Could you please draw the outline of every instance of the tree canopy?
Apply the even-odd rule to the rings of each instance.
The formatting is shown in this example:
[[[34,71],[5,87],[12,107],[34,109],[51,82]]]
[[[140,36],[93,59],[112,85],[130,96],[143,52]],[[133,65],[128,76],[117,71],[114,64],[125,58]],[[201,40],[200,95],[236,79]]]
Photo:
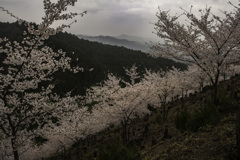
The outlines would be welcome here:
[[[183,13],[180,15],[171,16],[169,11],[163,11],[159,9],[159,11],[156,15],[158,20],[155,24],[156,35],[166,40],[164,45],[158,44],[152,44],[151,48],[156,52],[154,53],[159,53],[162,57],[171,58],[178,60],[192,63],[197,65],[206,75],[211,83],[214,87],[213,94],[213,98],[216,103],[217,97],[217,86],[219,81],[219,77],[229,65],[239,62],[240,58],[239,50],[240,38],[240,8],[230,3],[233,7],[233,10],[230,12],[222,12],[222,17],[218,16],[211,12],[211,7],[206,7],[206,9],[199,9],[200,15],[199,17],[191,11],[195,8],[190,8],[190,11],[183,10]],[[178,19],[184,16],[186,21],[182,22]]]

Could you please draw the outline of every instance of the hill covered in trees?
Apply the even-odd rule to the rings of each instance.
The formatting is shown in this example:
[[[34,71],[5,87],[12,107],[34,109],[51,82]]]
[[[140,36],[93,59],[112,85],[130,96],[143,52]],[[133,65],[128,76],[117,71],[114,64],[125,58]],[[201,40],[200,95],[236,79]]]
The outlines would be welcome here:
[[[240,90],[240,76],[237,76],[229,80],[222,82],[219,87],[220,97],[220,102],[217,108],[211,101],[211,86],[205,87],[201,93],[192,94],[188,97],[171,102],[166,105],[167,111],[167,117],[164,118],[163,112],[163,108],[155,108],[147,107],[152,111],[150,115],[135,119],[129,122],[127,126],[128,134],[127,132],[128,138],[127,142],[123,142],[122,135],[124,128],[120,125],[113,125],[94,135],[90,135],[86,138],[78,141],[66,150],[64,148],[50,158],[45,158],[48,160],[90,160],[96,159],[101,160],[113,159],[124,160],[157,160],[161,159],[168,160],[179,159],[177,160],[196,159],[206,159],[210,160],[221,159],[232,160],[237,159],[236,138],[236,115],[239,105],[239,94],[235,95],[236,90]]]
[[[193,22],[186,26],[175,21],[177,17],[172,17],[165,11],[160,11],[159,20],[157,24],[159,36],[167,39],[164,49],[161,44],[151,45],[157,53],[162,52],[167,57],[179,59],[194,63],[186,70],[176,69],[182,67],[175,65],[163,65],[166,59],[154,59],[138,51],[127,50],[121,47],[108,46],[81,40],[69,34],[60,32],[69,25],[63,25],[55,29],[49,28],[54,21],[70,19],[78,15],[73,13],[64,14],[68,5],[74,6],[75,1],[65,1],[59,0],[56,4],[49,1],[43,1],[46,15],[42,18],[43,22],[38,25],[24,21],[11,14],[22,25],[18,28],[12,24],[8,27],[4,24],[2,37],[6,37],[10,27],[16,35],[9,35],[10,39],[0,38],[1,67],[0,71],[0,139],[2,143],[0,149],[1,156],[11,159],[41,159],[50,157],[56,153],[56,159],[129,159],[231,159],[240,158],[239,95],[239,77],[226,82],[240,72],[239,66],[232,64],[238,62],[239,54],[239,14],[240,8],[234,13],[224,13],[226,17],[219,21],[219,17],[210,14],[210,8],[198,19],[192,14],[184,10],[183,14]],[[24,29],[23,35],[18,33]],[[84,94],[86,89],[85,97],[77,94]],[[145,61],[149,57],[152,61]],[[84,16],[85,11],[79,15]],[[103,81],[100,85],[95,83]],[[2,7],[5,12],[10,13]],[[72,95],[68,92],[72,90]]]
[[[85,71],[77,74],[75,74],[68,72],[58,72],[54,75],[55,79],[54,83],[56,84],[55,91],[59,93],[65,93],[71,90],[73,94],[84,94],[86,89],[93,85],[102,81],[106,78],[106,73],[112,73],[118,76],[127,78],[124,71],[124,68],[130,68],[134,63],[138,68],[138,72],[142,74],[145,73],[145,69],[150,69],[154,71],[172,69],[170,68],[174,67],[182,69],[186,69],[186,65],[179,63],[173,61],[168,59],[162,58],[154,58],[140,51],[128,49],[123,47],[107,45],[96,42],[91,42],[87,40],[81,39],[74,35],[67,33],[61,32],[51,37],[46,41],[46,45],[47,45],[55,50],[61,49],[66,52],[66,56],[71,57],[72,61],[70,65],[75,66],[83,67]],[[18,23],[0,23],[0,37],[6,37],[11,40],[20,41],[23,37],[22,33],[25,26],[19,26]]]

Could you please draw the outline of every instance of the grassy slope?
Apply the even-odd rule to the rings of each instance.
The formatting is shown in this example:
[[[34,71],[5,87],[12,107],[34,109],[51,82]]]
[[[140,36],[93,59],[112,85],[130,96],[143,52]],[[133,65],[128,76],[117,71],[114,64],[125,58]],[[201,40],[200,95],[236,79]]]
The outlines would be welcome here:
[[[230,101],[225,104],[225,110],[221,112],[221,120],[219,124],[213,125],[208,125],[201,128],[196,132],[187,131],[183,133],[179,132],[175,127],[174,122],[175,117],[177,113],[180,109],[180,103],[176,104],[173,108],[169,110],[168,120],[161,125],[165,126],[165,125],[169,126],[169,134],[173,137],[169,139],[162,139],[162,134],[160,133],[157,140],[157,144],[153,146],[147,146],[146,149],[141,150],[142,158],[147,160],[170,159],[168,160],[177,159],[200,159],[204,160],[208,159],[235,159],[236,144],[235,139],[235,117],[236,109]],[[185,106],[189,112],[193,113],[202,106],[205,105],[205,99],[210,98],[210,91],[203,93],[199,93],[189,98],[185,99]],[[229,95],[231,94],[232,88],[236,87],[236,88],[240,89],[240,76],[233,79],[225,82],[220,85],[220,90]]]
[[[167,120],[161,120],[161,111],[159,107],[156,112],[149,116],[139,119],[134,120],[129,126],[130,130],[130,142],[135,144],[140,155],[140,160],[159,160],[163,159],[170,160],[178,159],[179,160],[183,159],[184,160],[188,159],[192,160],[231,159],[236,159],[235,118],[236,108],[230,99],[225,97],[229,97],[233,89],[237,89],[240,90],[240,76],[221,83],[220,88],[220,92],[224,92],[225,101],[224,102],[225,109],[221,112],[221,121],[215,125],[209,125],[202,127],[196,132],[186,131],[182,133],[177,130],[174,123],[175,116],[182,109],[180,100],[174,102],[174,104],[168,104],[169,110]],[[57,153],[58,156],[49,159],[67,159],[71,160],[80,159],[86,160],[87,159],[92,159],[97,156],[99,149],[105,144],[114,141],[120,137],[121,127],[117,126],[106,129],[98,134],[76,144],[65,153]],[[206,103],[206,99],[210,98],[210,90],[200,93],[198,93],[190,97],[184,99],[185,108],[191,113],[193,113]],[[168,128],[168,133],[172,136],[164,139],[164,132],[166,125]]]

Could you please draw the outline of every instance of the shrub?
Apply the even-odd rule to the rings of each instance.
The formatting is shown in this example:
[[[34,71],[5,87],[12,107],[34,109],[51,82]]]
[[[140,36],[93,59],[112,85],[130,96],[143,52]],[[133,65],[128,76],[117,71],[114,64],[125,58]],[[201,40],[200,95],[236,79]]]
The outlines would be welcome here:
[[[188,125],[190,130],[195,132],[198,131],[199,128],[208,124],[212,125],[218,123],[220,121],[221,117],[220,113],[218,112],[218,108],[211,102],[210,101],[198,111],[195,112],[190,120]]]
[[[220,121],[221,117],[220,112],[219,114],[218,109],[212,102],[208,101],[206,105],[201,108],[193,114],[191,115],[189,112],[185,111],[181,112],[177,114],[175,120],[175,124],[176,128],[182,132],[188,129],[194,132],[197,132],[199,128],[208,124],[212,125],[217,123]]]
[[[175,124],[176,128],[182,132],[188,129],[188,125],[189,121],[191,118],[191,116],[189,112],[185,110],[186,111],[183,111],[177,114],[175,118]]]
[[[139,156],[135,149],[131,149],[127,147],[120,141],[119,142],[113,143],[108,144],[104,146],[100,149],[100,152],[98,156],[99,160],[137,160]]]
[[[157,123],[161,123],[163,120],[162,116],[159,112],[158,114],[156,114],[155,120]]]
[[[229,111],[232,107],[235,101],[234,98],[230,97],[232,96],[226,93],[228,92],[224,91],[221,91],[219,94],[219,110],[220,112],[224,112]]]

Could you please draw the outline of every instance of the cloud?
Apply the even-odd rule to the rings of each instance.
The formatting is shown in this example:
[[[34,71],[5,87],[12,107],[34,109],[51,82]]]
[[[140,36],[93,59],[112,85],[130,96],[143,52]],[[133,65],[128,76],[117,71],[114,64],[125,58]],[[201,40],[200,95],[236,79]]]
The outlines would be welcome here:
[[[29,21],[40,22],[42,17],[44,13],[43,8],[43,2],[38,0],[34,0],[35,1],[33,4],[33,0],[31,1],[27,0],[2,0],[1,2],[1,6],[8,10],[15,15],[22,19]],[[8,21],[12,22],[17,20],[15,19],[14,19],[5,13],[1,13],[0,16],[1,21]]]
[[[163,10],[171,10],[170,14],[174,15],[182,13],[181,7],[189,11],[191,5],[193,5],[193,11],[197,12],[199,8],[204,9],[207,5],[212,7],[212,11],[217,14],[221,15],[221,13],[218,9],[231,11],[232,7],[227,4],[229,0],[170,0],[79,0],[74,7],[70,7],[71,11],[80,13],[81,12],[87,10],[88,14],[81,18],[77,18],[78,22],[69,29],[67,31],[77,34],[102,35],[112,35],[127,34],[141,36],[155,36],[150,32],[154,31],[154,25],[149,23],[149,22],[153,23],[157,22],[156,13],[158,10],[158,6]],[[8,9],[21,18],[39,23],[43,14],[43,4],[42,0],[0,0],[2,6]],[[0,13],[0,17],[1,21],[13,21],[8,15]],[[237,4],[239,0],[231,0],[231,2]]]
[[[82,3],[81,5],[81,9],[86,10],[90,13],[97,13],[103,10],[103,8],[97,4],[97,3],[93,1],[89,1],[88,3]]]

